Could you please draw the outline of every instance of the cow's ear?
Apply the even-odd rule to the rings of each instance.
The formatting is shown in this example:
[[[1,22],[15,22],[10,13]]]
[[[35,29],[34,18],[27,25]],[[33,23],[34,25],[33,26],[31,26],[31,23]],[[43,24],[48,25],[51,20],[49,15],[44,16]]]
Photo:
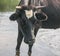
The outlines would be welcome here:
[[[17,20],[18,16],[19,18],[18,14],[14,13],[8,18],[13,21]]]
[[[45,20],[46,18],[46,16],[42,13],[36,13],[35,15],[38,20]]]

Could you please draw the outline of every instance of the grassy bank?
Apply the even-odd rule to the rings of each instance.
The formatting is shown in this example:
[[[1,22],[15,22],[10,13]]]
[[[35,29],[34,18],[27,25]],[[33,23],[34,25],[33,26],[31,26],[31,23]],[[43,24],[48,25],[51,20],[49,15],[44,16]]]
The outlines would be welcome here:
[[[3,11],[12,11],[16,8],[15,7],[19,2],[19,0],[0,0],[0,12]]]

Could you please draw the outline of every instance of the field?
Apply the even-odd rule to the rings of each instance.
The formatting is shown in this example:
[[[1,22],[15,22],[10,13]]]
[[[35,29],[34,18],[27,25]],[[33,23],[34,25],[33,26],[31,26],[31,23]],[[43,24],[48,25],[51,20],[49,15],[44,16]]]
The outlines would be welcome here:
[[[16,6],[16,4],[17,6],[20,0],[0,0],[0,12],[3,11],[14,11]]]

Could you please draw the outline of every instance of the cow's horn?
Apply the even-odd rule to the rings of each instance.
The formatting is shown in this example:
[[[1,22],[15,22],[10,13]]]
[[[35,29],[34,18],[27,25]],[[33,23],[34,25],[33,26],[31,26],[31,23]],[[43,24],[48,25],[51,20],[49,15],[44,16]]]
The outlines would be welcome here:
[[[21,9],[21,6],[16,6],[17,9]]]

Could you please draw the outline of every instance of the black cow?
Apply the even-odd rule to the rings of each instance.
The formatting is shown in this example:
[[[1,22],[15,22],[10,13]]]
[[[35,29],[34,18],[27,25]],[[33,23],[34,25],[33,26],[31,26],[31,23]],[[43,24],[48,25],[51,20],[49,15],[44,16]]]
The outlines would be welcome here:
[[[48,16],[48,20],[42,23],[42,27],[45,28],[52,28],[57,29],[55,28],[60,28],[60,0],[43,0],[41,4],[48,5],[43,9],[41,10],[46,13]]]
[[[35,16],[33,15],[31,18],[28,19],[26,16],[24,9],[26,9],[26,7],[22,7],[22,9],[16,9],[16,12],[10,16],[10,20],[15,21],[16,19],[17,23],[18,23],[18,38],[17,37],[16,56],[19,56],[19,53],[20,53],[20,46],[21,46],[21,43],[24,36],[24,42],[27,43],[29,45],[28,55],[31,56],[32,50],[31,49],[32,49],[32,47],[35,41],[35,37],[36,37],[37,32],[40,27],[43,26],[41,25],[41,21],[44,21],[47,20],[47,15],[44,12],[41,11],[41,12],[35,14]],[[31,8],[31,6],[27,8],[30,9]],[[35,11],[35,9],[34,10]],[[37,17],[35,18],[35,17]],[[40,10],[41,10],[41,9]],[[36,18],[37,18],[37,19]]]

